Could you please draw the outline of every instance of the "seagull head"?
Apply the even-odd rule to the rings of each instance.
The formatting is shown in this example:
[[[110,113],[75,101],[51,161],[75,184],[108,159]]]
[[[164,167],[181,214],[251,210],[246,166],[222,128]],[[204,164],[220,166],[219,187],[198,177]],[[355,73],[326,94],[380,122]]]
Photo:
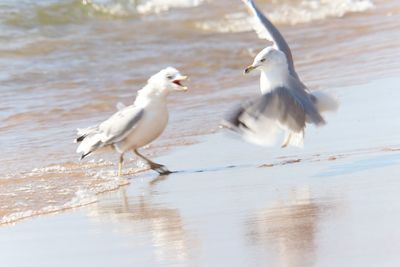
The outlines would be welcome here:
[[[163,91],[169,92],[174,91],[187,91],[188,89],[189,88],[183,85],[183,81],[187,80],[188,77],[183,75],[176,69],[172,67],[169,67],[162,70],[156,74],[151,77],[148,81],[148,84],[153,86],[153,87]]]
[[[247,74],[256,69],[267,72],[271,70],[276,70],[274,69],[281,70],[288,69],[288,65],[287,61],[286,56],[283,52],[272,47],[267,47],[257,54],[252,64],[245,69],[245,74]]]

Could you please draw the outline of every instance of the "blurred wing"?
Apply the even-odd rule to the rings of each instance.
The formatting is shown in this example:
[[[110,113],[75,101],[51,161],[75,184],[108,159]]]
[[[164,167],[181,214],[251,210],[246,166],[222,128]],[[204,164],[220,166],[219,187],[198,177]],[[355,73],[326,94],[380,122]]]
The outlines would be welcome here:
[[[141,119],[143,117],[144,111],[142,108],[139,108],[132,105],[124,108],[119,111],[112,116],[110,118],[99,125],[99,130],[102,132],[103,136],[101,141],[106,145],[114,143],[121,141],[135,129],[138,123]]]
[[[305,126],[306,120],[306,115],[301,102],[292,94],[290,90],[284,87],[280,87],[254,100],[244,104],[235,110],[227,120],[231,128],[241,134],[243,138],[250,142],[262,145],[272,145],[276,143],[278,138],[278,135],[284,131],[288,131],[296,133],[302,132]]]
[[[317,97],[312,94],[308,92],[308,90],[302,82],[298,79],[289,76],[286,82],[289,86],[291,94],[301,103],[304,111],[306,115],[306,120],[308,123],[312,123],[318,126],[325,124],[325,120],[321,115],[317,105]]]
[[[255,4],[253,0],[242,0],[250,10],[256,20],[253,27],[259,37],[259,38],[266,39],[274,43],[274,47],[285,53],[288,61],[289,69],[291,75],[297,78],[299,78],[295,70],[294,65],[292,54],[289,46],[280,32],[258,8]]]

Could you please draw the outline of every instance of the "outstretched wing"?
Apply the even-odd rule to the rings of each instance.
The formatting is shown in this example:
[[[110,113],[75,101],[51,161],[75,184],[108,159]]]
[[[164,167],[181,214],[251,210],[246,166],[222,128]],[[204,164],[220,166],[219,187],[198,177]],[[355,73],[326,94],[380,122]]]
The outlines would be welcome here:
[[[294,65],[292,54],[289,46],[282,35],[276,27],[272,23],[259,9],[255,4],[253,0],[242,0],[250,10],[256,20],[256,25],[254,28],[259,37],[273,42],[275,48],[281,51],[286,55],[288,62],[290,74],[294,77],[299,78],[295,70]]]
[[[250,116],[257,120],[258,119],[267,118],[275,121],[293,132],[297,132],[302,131],[305,126],[305,118],[306,114],[302,103],[297,97],[293,95],[291,91],[285,87],[279,87],[268,93],[263,95],[259,98],[251,105],[244,111]]]
[[[133,131],[140,121],[144,113],[143,109],[132,105],[124,108],[120,110],[105,121],[99,125],[99,130],[102,134],[102,140],[101,140],[104,145],[107,145],[121,141],[128,135]]]
[[[272,91],[259,97],[252,101],[247,102],[238,108],[226,119],[229,124],[230,128],[242,135],[244,139],[256,144],[265,145],[272,145],[277,142],[278,135],[284,131],[299,133],[303,131],[306,124],[306,113],[302,103],[288,88],[282,87],[278,87]]]

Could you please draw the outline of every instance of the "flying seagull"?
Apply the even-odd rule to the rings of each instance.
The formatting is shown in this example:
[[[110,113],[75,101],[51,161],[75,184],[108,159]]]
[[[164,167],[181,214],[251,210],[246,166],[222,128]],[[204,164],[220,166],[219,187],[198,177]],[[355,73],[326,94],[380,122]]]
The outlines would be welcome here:
[[[296,72],[291,51],[283,36],[279,31],[258,8],[252,0],[242,0],[250,10],[256,22],[254,27],[259,37],[271,41],[272,45],[265,48],[255,57],[253,63],[244,70],[246,74],[254,70],[260,70],[260,87],[262,95],[252,101],[248,101],[232,112],[225,122],[225,126],[239,133],[246,141],[261,145],[272,145],[276,143],[279,136],[284,135],[282,147],[290,145],[302,147],[304,138],[304,131],[307,123],[319,126],[326,123],[320,112],[337,110],[338,104],[336,99],[329,95],[321,92],[310,92],[301,80]]]
[[[138,149],[150,143],[162,134],[167,125],[168,120],[167,97],[170,92],[177,91],[187,91],[187,87],[182,85],[182,81],[187,79],[187,76],[181,75],[179,71],[171,67],[162,70],[150,78],[144,88],[138,91],[138,94],[133,104],[129,106],[118,105],[119,111],[100,124],[83,129],[78,129],[78,136],[75,141],[81,144],[77,147],[77,153],[81,153],[81,160],[98,149],[109,146],[115,149],[119,154],[118,174],[120,177],[122,166],[124,153],[131,150],[140,158],[147,162],[151,169],[155,170],[160,174],[167,174],[171,172],[163,165],[154,162],[139,153]]]

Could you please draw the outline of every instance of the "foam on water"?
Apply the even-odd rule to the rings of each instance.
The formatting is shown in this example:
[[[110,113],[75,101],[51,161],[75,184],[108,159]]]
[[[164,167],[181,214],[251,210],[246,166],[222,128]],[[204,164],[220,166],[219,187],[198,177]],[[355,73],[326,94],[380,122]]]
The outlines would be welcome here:
[[[364,12],[373,8],[375,6],[371,0],[320,0],[318,1],[301,1],[298,6],[288,5],[284,5],[279,8],[270,14],[269,15],[274,22],[284,24],[294,24],[310,22],[312,21],[325,19],[331,17],[342,17],[348,13],[359,12]]]
[[[109,169],[111,163],[103,160],[93,160],[85,164],[71,164],[50,166],[42,168],[36,168],[22,176],[18,177],[10,177],[1,180],[0,203],[2,203],[0,217],[0,224],[6,224],[31,217],[47,214],[91,204],[97,201],[97,195],[109,191],[115,190],[121,187],[130,184],[128,180],[118,176],[113,165]],[[145,168],[137,168],[131,169],[127,168],[124,173],[132,175],[147,169]]]
[[[161,0],[149,0],[144,3],[137,6],[137,11],[141,14],[158,13],[167,11],[171,9],[172,8],[186,8],[198,6],[204,2],[204,0],[171,0],[167,1]]]
[[[273,22],[277,24],[288,24],[293,25],[301,23],[308,23],[313,21],[322,20],[333,17],[342,17],[348,13],[361,12],[365,12],[375,7],[371,0],[323,0],[307,1],[303,0],[295,4],[281,3],[270,10],[266,10],[262,8]],[[197,28],[208,31],[224,33],[231,32],[244,32],[252,30],[253,18],[246,12],[239,12],[225,15],[222,19],[196,23]]]
[[[140,15],[147,15],[156,14],[178,8],[190,8],[202,4],[205,0],[138,0],[140,1],[131,0],[53,0],[48,1],[44,0],[39,1],[15,2],[10,1],[2,6],[0,2],[0,22],[19,27],[31,27],[39,25],[52,25],[75,24],[79,24],[97,17],[101,18],[104,17],[120,19],[127,18],[134,18]]]
[[[120,19],[121,18],[133,18],[139,15],[146,15],[157,14],[175,9],[188,8],[196,7],[206,3],[206,0],[143,0],[139,1],[127,0],[77,0],[43,1],[34,2],[14,3],[12,1],[5,5],[0,7],[0,21],[16,26],[31,27],[35,25],[55,25],[75,23],[80,23],[88,20],[94,17],[103,16]],[[281,24],[295,24],[321,20],[331,17],[341,17],[348,13],[355,12],[363,12],[374,7],[372,0],[301,0],[294,3],[281,2],[269,4],[271,10],[265,10],[273,22]],[[250,30],[248,14],[244,13],[226,15],[221,19],[197,22],[197,28],[204,30],[210,30],[218,32],[241,32]],[[237,6],[242,6],[239,0]],[[211,4],[217,1],[209,1]]]
[[[93,203],[97,201],[96,195],[90,190],[81,189],[75,192],[75,196],[69,201],[61,205],[49,205],[40,209],[36,210],[31,209],[14,212],[0,218],[0,224],[7,224],[15,222],[19,220],[25,219],[30,217],[42,215],[73,208],[79,207]],[[20,203],[16,203],[20,206],[27,206]]]
[[[125,1],[116,1],[111,0],[107,1],[91,0],[82,0],[82,4],[92,8],[96,11],[106,14],[119,17],[124,17],[131,16],[135,14],[151,14],[165,12],[173,8],[185,8],[194,7],[199,5],[205,1],[203,0],[171,0],[167,1],[163,0],[132,1],[127,0]]]

